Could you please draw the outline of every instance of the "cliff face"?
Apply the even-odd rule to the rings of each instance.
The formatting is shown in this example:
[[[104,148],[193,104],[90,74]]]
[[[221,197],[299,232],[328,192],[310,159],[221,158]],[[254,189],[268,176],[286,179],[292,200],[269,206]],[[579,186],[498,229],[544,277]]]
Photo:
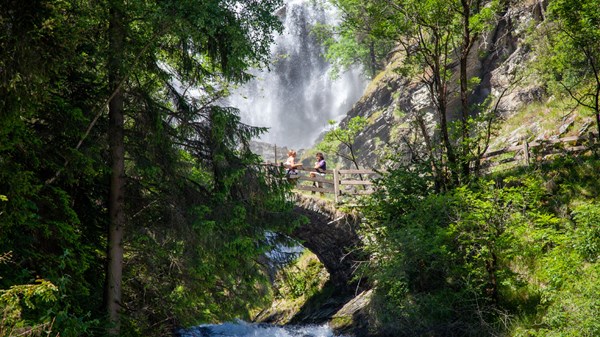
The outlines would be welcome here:
[[[389,166],[391,162],[383,160],[385,154],[396,153],[401,161],[408,161],[423,148],[424,144],[419,128],[426,128],[434,144],[437,140],[436,126],[438,121],[427,88],[417,81],[398,74],[395,70],[402,61],[400,53],[396,53],[391,59],[386,69],[375,78],[366,90],[362,98],[357,102],[340,123],[341,127],[345,126],[352,117],[359,116],[367,118],[371,124],[357,138],[355,145],[360,151],[361,164],[365,167]],[[526,42],[526,34],[529,28],[539,24],[544,19],[545,1],[535,0],[507,4],[496,27],[491,32],[480,39],[478,47],[473,49],[468,76],[477,76],[482,80],[471,97],[472,102],[481,102],[490,96],[499,100],[497,114],[505,119],[517,111],[523,106],[541,100],[544,95],[542,87],[530,78],[523,78],[524,67],[535,56]],[[449,118],[454,118],[460,104],[458,90],[451,95]],[[421,117],[422,125],[416,124],[417,116]]]

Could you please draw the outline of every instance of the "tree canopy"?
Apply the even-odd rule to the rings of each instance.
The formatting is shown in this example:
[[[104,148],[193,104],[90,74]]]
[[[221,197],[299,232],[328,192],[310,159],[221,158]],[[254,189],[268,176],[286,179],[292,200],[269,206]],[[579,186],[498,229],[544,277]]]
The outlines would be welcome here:
[[[600,10],[597,1],[571,0],[555,0],[548,5],[549,19],[543,30],[541,40],[547,42],[540,45],[541,63],[544,69],[543,76],[552,84],[558,87],[558,91],[566,92],[578,104],[591,110],[596,116],[597,131],[600,133]]]
[[[19,291],[29,303],[26,285],[37,285],[42,297],[26,305],[23,311],[5,311],[13,320],[2,322],[3,333],[42,323],[65,336],[97,335],[106,328],[114,335],[160,335],[179,325],[245,315],[263,296],[266,277],[260,259],[275,243],[267,231],[287,232],[294,222],[286,196],[288,186],[270,178],[247,144],[265,130],[241,123],[237,110],[214,104],[228,92],[230,84],[247,80],[249,66],[266,66],[272,35],[282,27],[274,13],[282,1],[117,1],[77,1],[40,0],[27,2],[7,1],[0,3],[0,96],[0,189],[5,197],[0,203],[0,244],[2,257],[0,286],[2,302]]]
[[[387,21],[383,20],[386,16],[385,8],[379,5],[377,1],[339,0],[328,0],[340,13],[340,21],[337,26],[317,25],[312,31],[326,48],[325,56],[334,66],[333,76],[337,76],[339,72],[347,70],[350,66],[357,65],[362,66],[364,73],[373,78],[382,70],[388,57],[388,53],[394,48],[393,27]]]
[[[472,71],[478,59],[479,38],[489,30],[498,19],[497,14],[501,9],[499,1],[454,1],[370,0],[359,5],[352,1],[335,1],[330,2],[342,12],[340,39],[325,43],[330,56],[348,41],[361,41],[363,47],[349,47],[335,57],[340,61],[363,58],[365,46],[386,46],[382,48],[373,48],[369,50],[392,51],[401,55],[397,71],[411,78],[418,78],[418,82],[427,89],[433,109],[438,121],[439,133],[422,129],[422,138],[428,139],[428,160],[438,180],[438,186],[450,186],[468,182],[478,165],[487,138],[481,136],[478,124],[489,120],[489,106],[473,101],[473,94],[481,80],[480,75]],[[373,51],[371,55],[373,76],[378,68],[375,64],[383,59]],[[454,107],[452,102],[458,99],[461,103],[459,108]],[[431,138],[440,140],[432,142]]]

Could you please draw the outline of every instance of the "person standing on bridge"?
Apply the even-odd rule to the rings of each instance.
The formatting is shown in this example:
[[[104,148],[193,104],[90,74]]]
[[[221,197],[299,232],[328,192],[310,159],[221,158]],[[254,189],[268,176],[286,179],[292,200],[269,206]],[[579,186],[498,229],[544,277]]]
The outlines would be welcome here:
[[[286,167],[286,176],[288,177],[291,175],[296,175],[298,174],[297,169],[298,168],[302,166],[302,164],[300,163],[296,163],[295,160],[297,153],[293,150],[289,150],[288,153],[288,157],[285,163],[284,162],[284,167]]]
[[[322,153],[318,152],[316,155],[316,160],[314,168],[315,171],[311,172],[310,176],[314,178],[318,175],[321,176],[325,176],[326,168],[326,162]],[[323,187],[322,183],[318,182],[314,181],[312,185],[321,188]],[[314,190],[312,193],[314,194]],[[323,194],[321,191],[321,195]]]

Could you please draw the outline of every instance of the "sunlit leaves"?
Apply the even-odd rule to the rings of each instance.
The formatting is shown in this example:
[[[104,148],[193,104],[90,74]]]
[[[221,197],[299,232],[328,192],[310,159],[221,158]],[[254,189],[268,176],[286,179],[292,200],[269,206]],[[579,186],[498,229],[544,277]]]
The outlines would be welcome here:
[[[539,50],[540,57],[538,63],[542,65],[542,76],[549,80],[550,89],[559,93],[565,93],[573,99],[576,103],[589,109],[597,116],[600,112],[600,7],[596,0],[555,0],[548,4],[549,19],[543,28],[542,44]],[[597,128],[600,133],[600,119],[597,119]]]
[[[57,296],[58,288],[53,284],[47,280],[43,279],[37,279],[35,284],[15,285],[5,290],[0,289],[0,307],[3,318],[0,324],[0,333],[10,333],[13,327],[17,326],[18,323],[23,323],[24,317],[21,316],[25,307],[29,309],[35,309],[38,303],[51,302],[57,301]]]
[[[316,26],[313,32],[326,48],[325,56],[333,65],[333,74],[334,78],[353,65],[361,65],[368,76],[372,78],[383,68],[387,54],[394,48],[393,33],[394,29],[387,17],[386,9],[379,1],[367,0],[327,0],[338,9],[341,19],[338,25],[333,27],[327,26]]]
[[[359,168],[358,159],[358,150],[355,143],[357,136],[365,129],[368,124],[368,120],[361,116],[356,116],[349,120],[349,121],[345,127],[337,125],[334,120],[329,122],[331,128],[325,135],[323,141],[316,145],[318,149],[327,153],[335,154],[351,162],[357,169]]]
[[[438,334],[461,331],[455,323],[481,335],[496,333],[511,335],[595,335],[598,331],[597,316],[600,312],[597,297],[599,244],[598,221],[600,213],[596,198],[583,198],[577,193],[569,195],[583,186],[595,186],[597,178],[592,174],[586,174],[598,163],[594,160],[556,165],[560,172],[542,170],[525,174],[517,172],[506,178],[485,179],[441,194],[433,194],[422,182],[415,184],[421,177],[401,170],[393,171],[380,181],[387,187],[372,195],[374,200],[367,203],[364,212],[366,217],[365,236],[369,238],[367,246],[372,258],[366,272],[376,281],[379,307],[378,318],[403,332],[413,329],[437,329]],[[560,191],[551,192],[546,186],[548,177],[561,183]],[[568,204],[573,210],[571,214],[562,214],[560,209]],[[505,325],[506,320],[511,320],[513,324]]]

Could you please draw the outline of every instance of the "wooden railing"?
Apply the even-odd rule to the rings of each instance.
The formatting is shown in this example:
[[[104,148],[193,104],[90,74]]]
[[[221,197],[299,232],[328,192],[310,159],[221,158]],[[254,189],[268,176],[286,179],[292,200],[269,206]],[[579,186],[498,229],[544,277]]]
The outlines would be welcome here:
[[[365,195],[373,193],[373,183],[372,179],[374,175],[379,175],[377,171],[362,169],[358,170],[354,169],[339,169],[327,170],[322,174],[316,173],[312,177],[310,173],[314,173],[314,169],[296,168],[297,174],[286,175],[287,179],[294,184],[296,190],[305,191],[309,191],[313,193],[330,194],[334,194],[334,201],[338,202],[340,197],[344,195]]]
[[[524,165],[529,166],[532,162],[549,155],[567,152],[574,153],[586,151],[594,147],[599,138],[594,134],[591,133],[585,136],[573,136],[540,141],[528,142],[525,137],[520,144],[493,151],[487,152],[482,156],[482,166],[488,168],[507,163],[518,161],[520,160]],[[492,159],[505,155],[509,155],[505,158],[492,163]]]
[[[342,195],[367,195],[374,192],[372,177],[379,176],[380,172],[364,169],[340,169],[326,170],[324,175],[317,174],[311,176],[312,169],[297,168],[297,174],[286,176],[288,180],[294,184],[296,190],[331,194],[333,194],[336,204]],[[487,169],[506,163],[521,161],[525,165],[530,165],[532,161],[536,161],[550,154],[569,152],[574,153],[586,151],[598,146],[598,136],[591,133],[586,136],[573,136],[549,140],[529,142],[524,138],[521,144],[487,152],[482,156],[481,167]],[[265,164],[275,167],[284,172],[285,168],[281,165]],[[506,156],[504,158],[497,160],[498,156]]]

